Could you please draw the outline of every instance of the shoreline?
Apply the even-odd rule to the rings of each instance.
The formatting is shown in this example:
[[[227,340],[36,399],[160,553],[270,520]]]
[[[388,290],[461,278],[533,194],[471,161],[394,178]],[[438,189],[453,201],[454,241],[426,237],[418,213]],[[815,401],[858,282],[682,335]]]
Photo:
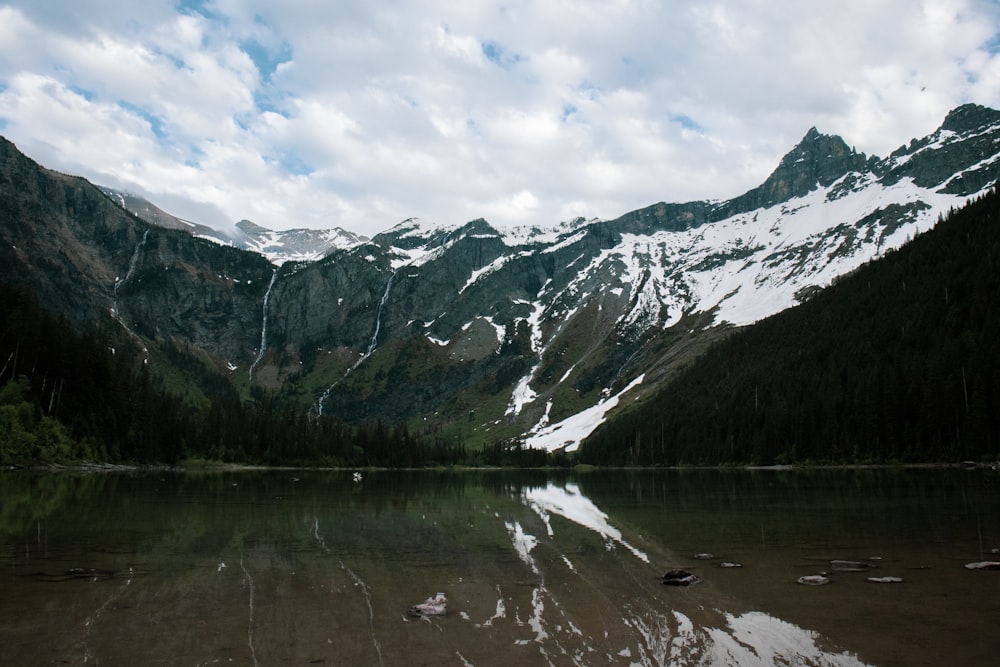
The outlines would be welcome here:
[[[683,465],[679,466],[600,466],[581,464],[565,467],[469,466],[403,467],[398,468],[375,466],[343,467],[293,465],[287,466],[277,466],[237,463],[196,461],[192,463],[166,464],[121,464],[101,463],[10,465],[0,468],[0,472],[28,471],[57,473],[66,472],[88,473],[117,472],[149,472],[160,471],[182,473],[296,471],[339,472],[441,471],[457,472],[529,470],[564,471],[584,474],[599,471],[741,471],[784,472],[828,470],[950,469],[985,470],[1000,470],[1000,461],[982,462],[973,461],[869,464],[790,464],[765,466],[732,464],[712,466]]]

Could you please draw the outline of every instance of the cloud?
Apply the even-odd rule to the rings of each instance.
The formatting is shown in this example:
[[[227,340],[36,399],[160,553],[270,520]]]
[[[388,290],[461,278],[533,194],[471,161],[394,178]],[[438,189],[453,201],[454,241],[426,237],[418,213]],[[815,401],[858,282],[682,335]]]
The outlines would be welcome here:
[[[989,0],[845,0],[842,4],[765,0],[648,3],[631,1],[462,3],[441,1],[391,3],[236,0],[59,3],[19,0],[0,4],[0,131],[42,164],[145,194],[174,214],[215,225],[247,218],[272,228],[341,226],[372,235],[411,215],[452,225],[483,216],[495,224],[553,224],[572,217],[612,217],[655,202],[731,197],[759,184],[810,126],[841,135],[859,150],[881,155],[936,128],[949,109],[967,101],[1000,107],[1000,9]]]

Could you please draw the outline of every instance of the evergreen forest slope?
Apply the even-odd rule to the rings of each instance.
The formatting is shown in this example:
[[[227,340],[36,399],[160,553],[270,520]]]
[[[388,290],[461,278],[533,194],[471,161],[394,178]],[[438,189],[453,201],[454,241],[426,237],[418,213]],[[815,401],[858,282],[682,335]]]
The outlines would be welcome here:
[[[0,282],[0,462],[2,466],[73,464],[92,462],[119,464],[171,464],[190,459],[273,465],[381,466],[401,467],[462,463],[499,463],[488,451],[475,453],[470,460],[460,442],[412,436],[404,427],[388,427],[376,420],[353,426],[336,419],[310,420],[304,412],[279,404],[271,397],[244,403],[226,383],[214,383],[209,397],[196,406],[150,371],[140,352],[111,347],[108,340],[92,333],[79,333],[64,319],[55,317],[44,310],[30,291]]]
[[[842,463],[992,460],[1000,454],[1000,191],[996,187],[907,244],[862,267],[804,303],[736,332],[701,356],[653,398],[605,423],[583,444],[579,460],[595,464],[630,465]]]

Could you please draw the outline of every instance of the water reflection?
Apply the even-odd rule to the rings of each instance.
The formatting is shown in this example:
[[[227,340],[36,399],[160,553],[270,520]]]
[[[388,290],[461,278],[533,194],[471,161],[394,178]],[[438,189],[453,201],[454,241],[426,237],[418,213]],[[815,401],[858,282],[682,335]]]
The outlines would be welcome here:
[[[813,472],[613,471],[575,476],[538,471],[366,472],[358,482],[350,472],[276,471],[208,474],[0,475],[0,647],[19,664],[180,664],[301,662],[327,664],[591,665],[812,664],[932,664],[949,658],[974,665],[999,649],[990,622],[998,612],[1000,573],[967,571],[962,564],[1000,545],[997,486],[986,471],[817,471]],[[796,577],[827,567],[831,559],[880,557],[879,574],[902,574],[906,583],[888,590],[865,582],[865,574],[833,572],[830,586],[809,589],[795,585]],[[660,577],[675,566],[696,571],[704,583],[681,589],[662,586]],[[447,615],[413,617],[410,608],[440,592],[447,598]],[[745,563],[735,571],[720,568],[723,557]],[[932,638],[920,629],[933,625],[943,630]],[[699,552],[714,552],[714,560],[696,560]]]
[[[565,482],[561,485],[550,482],[544,489],[529,488],[524,491],[524,498],[527,505],[536,512],[546,525],[547,532],[550,537],[555,536],[549,518],[551,514],[561,516],[577,524],[590,529],[597,533],[610,543],[616,543],[624,547],[645,563],[649,563],[648,556],[625,541],[620,531],[609,524],[608,515],[600,510],[591,500],[581,493],[577,484]]]

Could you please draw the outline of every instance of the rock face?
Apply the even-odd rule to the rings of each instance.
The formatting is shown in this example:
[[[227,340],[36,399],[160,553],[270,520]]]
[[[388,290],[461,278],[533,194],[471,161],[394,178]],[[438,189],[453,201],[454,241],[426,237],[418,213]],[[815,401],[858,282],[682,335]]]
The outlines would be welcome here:
[[[45,307],[90,330],[102,332],[123,345],[158,348],[167,344],[178,345],[210,359],[219,373],[229,359],[241,359],[259,343],[260,303],[273,267],[262,257],[192,236],[188,232],[155,227],[126,212],[120,205],[85,180],[45,170],[18,152],[11,142],[0,141],[0,279],[32,289]]]
[[[83,180],[43,169],[0,140],[0,279],[32,287],[46,307],[81,325],[116,336],[120,344],[144,348],[152,368],[170,369],[201,389],[222,381],[247,394],[251,389],[272,391],[316,414],[400,421],[474,442],[522,436],[537,447],[573,446],[617,402],[639,398],[731,326],[746,324],[790,306],[844,274],[933,225],[938,216],[992,185],[1000,175],[1000,112],[968,104],[951,112],[937,132],[902,147],[884,159],[857,153],[838,138],[810,129],[760,187],[726,202],[659,203],[610,220],[575,220],[550,228],[496,229],[483,219],[451,227],[407,220],[369,240],[301,230],[281,237],[245,221],[238,229],[264,256],[197,237],[198,230],[165,228],[162,216],[146,213],[153,225],[125,209],[145,210],[114,192],[104,193]]]
[[[731,201],[716,211],[713,219],[718,220],[733,214],[742,213],[757,209],[765,209],[790,200],[803,197],[818,187],[829,187],[849,174],[860,173],[876,166],[877,162],[870,162],[863,153],[856,153],[840,137],[821,134],[814,126],[807,133],[800,143],[785,155],[775,170],[762,185]]]

